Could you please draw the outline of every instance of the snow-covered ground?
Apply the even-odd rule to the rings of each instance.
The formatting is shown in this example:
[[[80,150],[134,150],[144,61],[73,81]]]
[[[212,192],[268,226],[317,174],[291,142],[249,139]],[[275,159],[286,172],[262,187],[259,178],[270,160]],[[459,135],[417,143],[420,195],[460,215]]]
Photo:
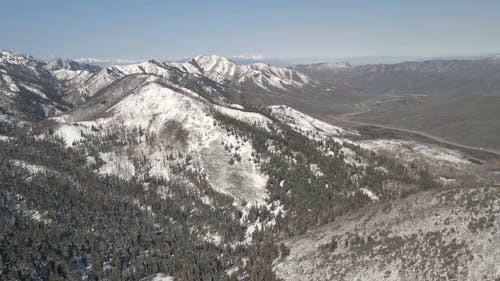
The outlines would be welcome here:
[[[286,280],[441,280],[444,275],[450,277],[442,280],[494,280],[500,273],[498,265],[500,261],[498,224],[493,223],[488,226],[475,226],[480,221],[493,220],[500,209],[498,194],[493,187],[477,187],[475,188],[453,188],[417,194],[397,202],[375,204],[368,207],[337,218],[334,222],[299,236],[284,241],[290,252],[289,256],[275,260],[274,269],[279,277]]]
[[[0,141],[9,141],[14,139],[13,137],[2,135],[0,135]]]
[[[365,194],[373,201],[378,201],[379,199],[379,197],[374,193],[370,190],[366,188],[360,188],[361,191]]]
[[[11,92],[16,93],[20,91],[19,87],[17,85],[13,79],[6,73],[5,73],[2,71],[0,75],[2,79],[0,81],[0,86],[2,86],[6,88]]]
[[[99,172],[114,174],[124,178],[130,178],[136,173],[131,157],[141,157],[145,155],[150,166],[149,174],[166,178],[170,178],[169,166],[166,157],[173,149],[192,156],[193,165],[197,165],[206,173],[213,188],[221,192],[229,194],[240,201],[262,204],[267,195],[265,187],[267,178],[252,160],[253,147],[249,140],[244,140],[235,135],[231,134],[217,124],[217,120],[211,115],[213,109],[251,124],[255,123],[265,125],[270,120],[260,114],[242,111],[237,109],[214,106],[193,92],[186,89],[166,87],[157,83],[151,82],[129,95],[107,110],[111,114],[107,117],[91,121],[62,123],[55,131],[69,145],[82,139],[82,133],[100,135],[96,132],[90,132],[90,126],[100,127],[103,132],[117,126],[122,126],[129,131],[135,128],[142,128],[147,133],[155,136],[157,140],[154,145],[147,144],[144,136],[139,144],[119,150],[110,151],[100,155],[105,164]],[[53,120],[60,122],[73,119],[62,116]],[[169,151],[165,150],[165,146],[169,146]]]
[[[144,278],[139,281],[174,281],[174,277],[168,275],[163,273],[158,273]]]
[[[47,167],[42,166],[29,163],[25,161],[18,160],[14,160],[13,163],[15,165],[23,168],[27,170],[32,174],[42,173],[47,171]]]
[[[58,79],[62,81],[71,81],[77,79],[78,82],[82,82],[88,79],[94,74],[90,72],[85,70],[73,70],[63,69],[59,69],[54,71],[53,70],[53,75]]]
[[[218,111],[223,114],[247,123],[250,124],[255,124],[261,126],[265,128],[267,123],[273,123],[270,119],[263,115],[255,112],[246,112],[242,110],[244,109],[233,108],[223,107],[225,106],[214,105],[214,108]],[[234,107],[233,104],[232,107]]]
[[[227,82],[235,81],[241,83],[251,82],[261,88],[266,90],[277,89],[285,90],[285,86],[299,87],[303,87],[314,82],[310,78],[296,71],[286,68],[273,66],[261,63],[256,63],[249,65],[239,65],[224,57],[213,55],[197,56],[185,63],[175,63],[169,64],[192,74],[203,75],[219,83],[225,84]]]
[[[106,175],[116,175],[126,180],[128,180],[135,175],[135,167],[128,157],[125,156],[127,155],[119,154],[118,155],[114,152],[108,152],[99,154],[100,158],[106,163],[99,168],[99,173]]]
[[[59,126],[58,126],[56,130],[55,129],[54,134],[60,137],[65,141],[68,146],[72,146],[74,142],[80,141],[82,138],[82,131],[86,132],[88,129],[87,127],[80,124],[63,124]]]
[[[318,133],[325,136],[333,136],[356,135],[357,132],[332,125],[312,117],[285,105],[276,105],[274,106],[270,106],[271,112],[272,115],[279,120],[288,124],[293,128],[303,133],[311,132],[312,133]]]
[[[377,139],[375,140],[370,140],[362,141],[358,143],[362,148],[374,151],[389,151],[408,160],[416,155],[433,162],[449,163],[458,165],[465,164],[471,164],[462,153],[458,151],[439,147],[421,144],[413,141],[386,139]]]

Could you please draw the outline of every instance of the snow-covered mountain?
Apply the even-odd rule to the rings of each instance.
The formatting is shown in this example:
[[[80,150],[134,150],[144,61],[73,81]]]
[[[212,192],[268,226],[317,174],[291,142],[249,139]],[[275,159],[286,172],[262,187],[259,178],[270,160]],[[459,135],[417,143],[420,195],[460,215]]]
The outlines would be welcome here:
[[[360,141],[360,134],[356,131],[335,126],[319,120],[285,105],[270,106],[259,110],[221,103],[211,99],[204,94],[171,81],[169,73],[163,73],[164,67],[158,68],[151,62],[139,65],[132,65],[121,68],[113,68],[116,73],[121,73],[123,77],[118,78],[74,109],[42,123],[38,132],[50,131],[64,139],[67,144],[85,147],[96,143],[105,148],[100,155],[104,164],[99,173],[119,176],[125,179],[150,177],[154,176],[169,179],[175,176],[173,165],[188,164],[206,174],[214,189],[234,197],[242,207],[246,201],[262,205],[269,199],[265,184],[270,174],[264,173],[258,156],[260,148],[246,136],[247,132],[235,133],[234,129],[228,130],[227,126],[233,122],[250,130],[261,130],[269,134],[268,138],[283,138],[282,130],[295,134],[294,138],[302,138],[322,142],[332,141],[343,149],[328,151],[327,144],[314,144],[314,149],[326,149],[328,155],[342,158],[342,164],[356,168],[367,167],[370,160],[355,150],[358,145],[373,151],[385,150],[395,153],[403,147],[409,147],[408,155],[430,163],[439,159],[445,159],[442,165],[455,165],[458,159],[463,164],[470,163],[464,157],[452,151],[441,151],[434,148],[417,149],[418,144],[400,142]],[[147,172],[133,162],[141,156],[149,168]],[[366,188],[367,192],[378,198],[383,197],[384,191]],[[309,163],[316,176],[324,174],[318,164]],[[172,153],[185,156],[177,159],[168,159]],[[269,143],[267,148],[275,154],[275,144]],[[154,72],[158,71],[162,75],[149,74],[145,69]],[[184,157],[190,155],[189,160]]]
[[[274,271],[285,280],[322,279],[332,270],[328,262],[350,263],[365,276],[386,264],[382,258],[373,265],[364,263],[365,257],[389,252],[392,263],[384,268],[384,274],[396,280],[409,268],[417,273],[423,266],[438,264],[442,275],[461,274],[440,253],[445,253],[464,268],[474,268],[475,262],[467,255],[471,254],[492,258],[491,252],[482,250],[487,241],[499,242],[490,217],[498,211],[495,190],[489,189],[473,198],[455,187],[491,170],[479,156],[430,143],[405,140],[360,128],[348,129],[319,120],[287,104],[291,98],[313,99],[315,82],[296,71],[263,64],[239,65],[223,57],[201,56],[184,63],[163,63],[151,60],[141,63],[100,68],[63,60],[45,62],[7,52],[1,62],[2,114],[33,122],[31,134],[37,137],[1,134],[0,147],[5,165],[0,172],[10,182],[0,194],[8,212],[28,226],[34,225],[38,230],[24,232],[26,236],[51,229],[51,238],[71,247],[58,262],[65,268],[67,260],[71,260],[71,272],[78,266],[86,276],[100,259],[104,268],[115,266],[114,277],[152,276],[160,270],[141,269],[157,262],[164,275],[191,281],[195,276],[216,276],[212,280],[232,280],[236,279],[263,280],[261,273],[272,276]],[[433,199],[431,193],[424,194],[425,204],[411,206],[411,218],[423,228],[416,230],[398,217],[415,200],[410,196],[449,187]],[[441,229],[447,245],[437,254],[438,260],[430,259],[419,247],[421,241],[440,238]],[[275,103],[257,106],[233,102],[236,93],[249,98],[274,96]],[[33,105],[44,109],[59,105],[59,110],[32,118],[28,114]],[[434,214],[434,210],[447,211],[459,227]],[[398,257],[410,258],[407,251],[418,258],[418,262],[407,262],[399,269]],[[334,269],[345,276],[356,276],[356,270],[339,266]],[[463,239],[455,231],[468,238],[477,236],[472,230],[485,237],[477,244]],[[103,250],[89,254],[86,249],[97,240]],[[444,201],[461,202],[460,210],[441,206]],[[385,216],[391,225],[382,230],[376,227]],[[199,252],[204,263],[194,274],[191,262],[201,263]],[[421,207],[429,212],[421,219],[415,219]],[[351,68],[347,65],[324,65],[323,68]],[[477,212],[482,204],[491,208],[485,212]],[[14,223],[9,223],[13,232],[20,231]],[[493,276],[489,265],[482,271]],[[113,275],[105,270],[95,276]],[[401,204],[392,204],[408,196]],[[429,204],[438,208],[426,209]],[[211,269],[216,263],[217,273]]]
[[[85,64],[81,64],[70,60],[64,60],[60,59],[48,61],[41,61],[27,55],[19,54],[10,51],[0,50],[0,99],[1,103],[0,118],[3,120],[11,123],[17,121],[36,121],[65,111],[71,107],[71,101],[65,98],[65,93],[70,90],[79,85],[92,76],[99,70],[99,67]]]
[[[204,75],[217,82],[228,86],[239,87],[250,84],[265,90],[283,90],[294,87],[301,88],[313,83],[311,79],[304,75],[295,71],[281,67],[277,67],[262,63],[255,63],[248,65],[240,65],[224,57],[212,55],[205,55],[203,56],[197,56],[188,62],[176,65],[191,73],[196,73]]]
[[[178,86],[158,77],[142,75],[126,83],[132,85],[129,92],[125,92],[123,87],[119,87],[118,97],[111,93],[112,89],[106,95],[96,96],[88,101],[89,105],[83,104],[82,110],[78,109],[51,120],[58,122],[54,132],[64,138],[68,144],[81,140],[85,142],[85,136],[102,138],[116,130],[129,134],[136,129],[145,130],[143,137],[149,136],[156,139],[154,146],[146,143],[139,137],[140,144],[127,146],[122,149],[117,146],[106,154],[106,164],[100,172],[114,174],[125,178],[142,175],[132,165],[134,157],[145,154],[151,165],[150,175],[169,179],[173,176],[169,165],[177,161],[165,162],[166,155],[179,151],[186,155],[193,155],[192,162],[202,167],[217,190],[249,202],[263,202],[265,195],[265,188],[266,177],[259,170],[255,163],[248,160],[253,150],[251,144],[229,133],[218,125],[213,113],[214,111],[233,116],[250,124],[259,124],[264,127],[270,120],[258,114],[220,106],[211,103],[196,92]],[[245,161],[229,164],[234,153],[238,153]],[[114,99],[96,111],[94,105],[101,104],[101,98]],[[239,189],[235,191],[233,179],[238,174]],[[223,148],[228,145],[234,148],[228,152]]]
[[[224,57],[212,55],[210,56],[198,56],[183,63],[164,63],[153,60],[135,64],[110,66],[104,69],[86,82],[82,88],[88,98],[107,85],[127,75],[138,74],[150,74],[170,80],[174,83],[184,84],[189,84],[196,83],[200,80],[210,80],[227,88],[243,90],[251,88],[254,91],[260,92],[277,91],[295,90],[307,87],[314,83],[311,79],[304,75],[292,70],[285,68],[273,66],[261,63],[256,63],[249,65],[240,65]],[[214,84],[211,88],[217,88]]]
[[[249,65],[239,65],[224,57],[212,56],[198,56],[184,63],[164,63],[152,60],[131,64],[110,66],[103,68],[66,59],[59,59],[47,61],[38,60],[30,56],[15,53],[8,51],[1,51],[0,66],[1,75],[0,84],[1,98],[4,100],[2,110],[3,119],[8,120],[35,121],[61,113],[84,102],[110,85],[126,76],[142,74],[153,75],[200,93],[205,97],[220,103],[238,103],[244,100],[252,104],[265,103],[266,97],[279,92],[283,95],[299,95],[310,90],[315,83],[306,76],[290,69],[273,66],[261,63],[256,63]]]

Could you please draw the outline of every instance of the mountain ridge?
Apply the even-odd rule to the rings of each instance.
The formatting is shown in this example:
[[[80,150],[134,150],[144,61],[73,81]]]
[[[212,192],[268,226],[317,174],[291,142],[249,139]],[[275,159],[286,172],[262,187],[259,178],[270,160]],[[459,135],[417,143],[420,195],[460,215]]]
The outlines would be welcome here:
[[[436,220],[430,215],[416,221],[422,228],[410,237],[372,227],[363,228],[360,224],[380,225],[380,221],[390,224],[405,210],[410,214],[443,210],[462,226],[454,230],[473,238],[484,234],[497,244],[499,235],[487,233],[497,229],[493,215],[498,209],[498,191],[484,187],[496,179],[491,173],[498,159],[483,156],[389,134],[374,134],[364,129],[346,128],[320,120],[289,104],[291,99],[325,102],[338,92],[318,92],[321,85],[292,71],[263,64],[240,66],[225,58],[206,55],[181,64],[170,64],[151,60],[135,64],[85,70],[92,75],[85,75],[69,62],[54,62],[50,69],[69,71],[59,78],[44,68],[12,67],[10,63],[0,64],[1,82],[12,76],[11,89],[3,85],[1,97],[15,105],[27,105],[9,94],[18,86],[21,93],[32,85],[51,85],[57,91],[52,95],[39,90],[40,98],[32,97],[30,105],[44,106],[48,102],[64,104],[60,111],[30,119],[13,118],[14,125],[26,119],[27,130],[6,130],[0,133],[1,175],[6,184],[0,193],[6,224],[1,227],[13,240],[0,239],[2,263],[1,276],[46,279],[53,275],[66,279],[137,279],[161,276],[182,280],[206,279],[221,280],[322,280],[332,271],[331,264],[350,263],[354,266],[335,268],[339,280],[349,280],[350,276],[398,279],[407,269],[414,272],[438,269],[441,275],[465,279],[481,255],[491,259],[479,246],[486,245],[484,238],[477,243],[457,238],[445,218]],[[389,252],[392,263],[380,271],[386,262],[365,264],[354,258]],[[237,95],[269,101],[261,104],[234,102]],[[420,241],[443,242],[445,246],[418,250]],[[460,186],[481,186],[473,198]],[[481,274],[496,277],[490,265],[480,268]],[[406,232],[414,231],[402,221],[398,224]],[[416,253],[408,263],[404,252]],[[21,261],[14,249],[24,249]],[[407,205],[422,197],[422,204]],[[449,266],[448,255],[458,266]],[[24,113],[29,107],[19,107],[17,112]],[[436,229],[447,230],[443,235],[436,234]],[[402,258],[405,268],[396,268]],[[478,213],[483,204],[491,207]],[[434,222],[440,225],[423,227]]]
[[[189,84],[203,90],[209,96],[220,101],[224,101],[230,96],[227,92],[233,88],[240,91],[239,84],[245,84],[256,92],[266,92],[274,90],[286,91],[285,87],[301,88],[312,82],[303,75],[286,69],[263,64],[257,64],[250,66],[238,65],[226,58],[215,56],[197,56],[184,63],[164,63],[153,60],[149,60],[139,63],[109,66],[104,68],[87,64],[80,63],[70,59],[38,60],[30,56],[2,50],[0,61],[2,79],[0,85],[4,98],[11,106],[4,108],[5,116],[12,116],[8,120],[15,118],[16,114],[20,114],[22,121],[38,120],[47,116],[52,116],[77,105],[81,103],[111,83],[120,79],[127,75],[143,73],[159,76],[185,85]],[[32,117],[16,111],[18,106],[15,93],[19,90],[18,84],[23,84],[25,79],[32,79],[29,77],[43,77],[43,79],[35,81],[32,85],[25,89],[27,100],[20,103],[34,103],[33,99],[42,98],[46,103],[45,108],[40,108],[40,113]],[[219,70],[210,69],[218,66],[223,68]],[[220,87],[230,87],[225,91]],[[201,65],[195,65],[198,59]],[[232,79],[234,83],[226,83]],[[208,62],[214,64],[209,66]],[[232,69],[223,69],[228,67]]]

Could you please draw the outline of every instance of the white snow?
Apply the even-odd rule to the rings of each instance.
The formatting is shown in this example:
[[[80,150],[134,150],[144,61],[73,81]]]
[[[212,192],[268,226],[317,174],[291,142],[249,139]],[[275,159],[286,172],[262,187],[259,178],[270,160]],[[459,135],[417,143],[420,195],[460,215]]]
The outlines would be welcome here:
[[[42,215],[39,211],[35,210],[27,210],[23,212],[24,216],[28,217],[29,218],[34,221],[39,222],[43,221],[42,220]]]
[[[219,245],[222,243],[223,239],[221,235],[215,233],[207,232],[207,234],[206,232],[202,238],[204,241],[215,244],[215,245]]]
[[[203,75],[219,83],[223,83],[234,81],[241,83],[250,81],[262,88],[266,90],[273,90],[268,87],[278,89],[285,89],[283,85],[298,87],[303,87],[308,84],[313,83],[311,79],[301,73],[285,68],[272,66],[267,64],[260,63],[256,63],[249,65],[239,65],[224,57],[213,55],[195,56],[192,60],[182,64],[176,63],[169,64],[192,74],[199,75]]]
[[[105,175],[107,174],[112,175],[116,175],[124,179],[128,180],[135,175],[135,168],[132,162],[125,156],[120,154],[118,155],[112,152],[102,153],[98,156],[106,163],[99,168],[99,173]]]
[[[324,176],[324,175],[320,168],[318,164],[310,164],[310,169],[313,174],[317,177],[321,177]]]
[[[113,82],[119,79],[124,77],[125,75],[119,71],[118,71],[116,67],[110,67],[101,70],[96,74],[91,77],[87,80],[86,80],[81,84],[80,91],[81,94],[87,97],[91,97],[95,94],[100,90],[109,85]]]
[[[141,281],[174,281],[174,277],[168,275],[163,273],[158,273],[141,279]]]
[[[14,139],[15,138],[3,135],[0,135],[0,141],[9,141]]]
[[[267,195],[266,185],[267,178],[253,161],[249,161],[252,157],[253,148],[250,142],[228,132],[218,125],[211,113],[214,108],[224,114],[239,118],[247,122],[255,122],[264,124],[270,120],[256,113],[218,106],[214,106],[193,92],[179,87],[171,88],[151,82],[126,97],[108,110],[114,112],[109,117],[98,119],[99,127],[110,129],[118,125],[129,129],[141,127],[148,133],[157,136],[158,140],[153,146],[144,141],[138,145],[114,151],[110,154],[100,155],[106,163],[99,172],[115,174],[128,179],[137,172],[133,168],[130,157],[141,157],[145,155],[150,166],[149,174],[169,179],[170,175],[169,167],[166,155],[173,148],[193,157],[193,165],[199,166],[206,174],[213,188],[221,192],[229,194],[239,201],[246,201],[262,205]],[[88,122],[64,122],[73,118],[61,117],[52,119],[63,124],[54,131],[66,140],[68,146],[81,138],[81,130],[87,133],[90,126]],[[229,161],[236,153],[241,157],[241,161]],[[166,151],[161,149],[162,145],[171,147]],[[225,145],[233,147],[229,151],[225,149]]]
[[[55,77],[59,80],[66,81],[74,80],[78,80],[78,82],[83,82],[92,76],[92,73],[88,71],[84,70],[76,70],[60,69],[52,72]]]
[[[34,86],[26,84],[27,83],[20,83],[19,85],[25,88],[31,92],[36,94],[41,97],[45,99],[47,99],[47,97],[45,93],[44,93],[38,88]]]
[[[40,173],[48,171],[47,170],[47,168],[43,166],[32,164],[24,161],[18,160],[14,160],[13,163],[15,165],[23,168],[27,170],[32,174]]]
[[[260,221],[260,219],[256,221],[248,223],[247,218],[252,205],[245,206],[242,211],[243,215],[240,221],[241,224],[246,224],[247,228],[245,234],[245,239],[243,243],[252,243],[252,236],[255,231],[261,230],[264,228],[268,228],[274,226],[276,223],[276,218],[281,212],[281,215],[285,215],[286,211],[279,200],[261,206],[265,207],[272,213],[273,217],[271,220],[265,221]],[[285,182],[283,180],[280,184]]]
[[[54,132],[54,134],[60,137],[65,140],[65,141],[68,146],[72,146],[74,142],[79,141],[83,138],[81,134],[82,130],[86,130],[87,128],[81,125],[63,124],[58,127]]]
[[[244,107],[242,105],[236,104],[231,104],[230,107],[241,110],[244,110]]]
[[[470,163],[460,151],[453,150],[421,144],[411,141],[388,139],[379,139],[375,140],[360,141],[359,144],[362,148],[375,151],[389,151],[396,152],[397,154],[407,158],[415,154],[419,155],[424,158],[431,161],[444,162],[455,164],[468,164]]]
[[[366,188],[360,188],[360,190],[372,200],[374,201],[378,201],[379,199],[379,197],[374,193],[370,190]]]
[[[32,57],[25,55],[19,54],[9,51],[4,50],[0,50],[0,63],[5,63],[14,64],[21,65],[19,64],[26,65],[29,67],[33,66],[29,63],[33,60]]]
[[[452,178],[448,178],[441,176],[439,178],[440,182],[441,181],[445,184],[451,183],[456,181],[456,179]]]
[[[110,69],[114,69],[120,72],[124,75],[137,74],[141,73],[154,74],[168,79],[170,76],[170,72],[163,66],[158,62],[150,60],[142,63],[109,67]]]
[[[263,115],[255,112],[248,112],[237,109],[230,108],[217,105],[214,105],[214,108],[218,111],[223,114],[239,120],[250,124],[254,124],[258,125],[262,127],[266,127],[265,125],[268,123],[273,123],[270,119]]]
[[[343,147],[340,149],[340,153],[342,153],[344,157],[344,162],[350,165],[358,167],[366,167],[367,165],[367,163],[362,162],[361,159],[356,159],[356,154],[354,151],[347,147]],[[329,151],[329,155],[333,155],[333,152]],[[340,141],[339,139],[339,143],[343,143]]]
[[[239,71],[238,67],[235,63],[224,57],[217,56],[213,55],[206,55],[204,56],[197,56],[191,61],[194,65],[199,67],[205,75],[211,79],[220,83],[227,79],[232,79],[236,72]]]
[[[16,93],[20,91],[18,87],[14,81],[9,75],[2,73],[0,76],[1,76],[8,90],[9,89],[11,91]]]
[[[297,130],[304,133],[308,132],[319,133],[323,135],[337,136],[350,135],[356,135],[357,132],[332,125],[312,117],[285,105],[275,105],[269,107],[273,116],[284,122],[285,122]]]

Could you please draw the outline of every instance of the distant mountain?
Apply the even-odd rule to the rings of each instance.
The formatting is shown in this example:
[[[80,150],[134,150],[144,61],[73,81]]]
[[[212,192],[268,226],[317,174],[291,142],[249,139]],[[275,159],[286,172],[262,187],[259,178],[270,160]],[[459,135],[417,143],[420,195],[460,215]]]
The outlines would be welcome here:
[[[235,103],[244,100],[251,104],[267,103],[265,98],[272,92],[290,93],[296,95],[305,91],[314,86],[314,82],[306,76],[295,71],[260,63],[256,63],[249,65],[240,65],[224,57],[212,56],[199,56],[182,63],[164,63],[152,60],[133,64],[109,66],[104,68],[71,60],[60,59],[48,61],[38,60],[32,57],[2,50],[0,64],[1,73],[0,86],[2,93],[3,104],[1,112],[5,120],[13,120],[36,121],[65,111],[85,101],[114,82],[119,80],[129,75],[140,74],[149,74],[157,76],[179,85],[201,93],[206,97],[220,102]]]
[[[243,88],[247,86],[251,86],[260,88],[264,90],[286,90],[286,88],[300,88],[312,83],[313,81],[306,76],[295,71],[285,68],[277,67],[262,63],[255,63],[248,65],[240,65],[226,58],[212,55],[210,56],[198,56],[187,62],[176,65],[189,72],[204,75],[217,82],[229,87]]]
[[[434,60],[388,64],[349,65],[345,63],[323,63],[307,65],[296,65],[289,68],[305,74],[314,79],[360,88],[364,90],[379,93],[389,92],[394,90],[423,92],[452,91],[475,91],[488,92],[500,90],[500,64],[498,58],[494,56],[481,59],[457,60]]]
[[[18,54],[10,51],[0,50],[0,113],[2,120],[10,122],[14,120],[36,121],[49,117],[69,109],[72,105],[72,101],[66,97],[66,92],[79,85],[98,72],[100,68],[92,65],[84,64],[69,60],[61,60],[41,61],[27,55]]]
[[[324,280],[334,271],[342,278],[356,277],[404,279],[437,269],[440,274],[424,273],[428,279],[477,277],[495,279],[494,253],[487,248],[500,242],[494,215],[498,213],[499,189],[467,187],[485,185],[496,178],[490,171],[500,156],[477,149],[458,150],[427,140],[423,142],[367,126],[350,129],[328,123],[303,112],[303,108],[323,108],[327,114],[338,95],[350,96],[337,90],[323,90],[324,85],[295,70],[263,64],[240,65],[226,58],[214,56],[199,56],[182,63],[164,63],[152,60],[139,63],[101,68],[67,60],[43,61],[9,52],[2,52],[0,68],[2,119],[14,125],[24,123],[30,131],[2,129],[0,133],[0,204],[3,222],[0,226],[0,280],[145,280],[161,278],[168,280],[278,280],[276,275],[286,280]],[[347,64],[322,64],[311,68],[340,71],[354,67]]]
[[[237,64],[242,65],[248,65],[256,63],[260,63],[269,64],[274,66],[285,67],[291,64],[295,60],[291,59],[283,58],[284,59],[278,58],[267,57],[260,55],[238,55],[236,56],[224,56],[228,59]],[[184,58],[178,58],[165,60],[166,63],[183,63],[192,59],[192,57],[186,57]],[[221,57],[223,56],[218,56]]]
[[[135,64],[110,66],[103,69],[68,94],[82,101],[92,96],[111,83],[131,74],[151,74],[168,80],[173,83],[204,93],[205,96],[218,101],[232,103],[241,102],[242,98],[246,101],[253,104],[261,103],[260,95],[265,98],[270,92],[279,92],[297,94],[307,90],[315,85],[314,81],[304,75],[286,68],[278,67],[260,63],[249,65],[240,65],[226,58],[217,56],[199,56],[182,63],[164,63],[153,60]]]
[[[349,95],[336,95],[335,102],[354,106],[350,119],[353,121],[412,130],[423,132],[462,144],[499,150],[500,127],[498,109],[500,102],[500,61],[497,56],[467,59],[447,59],[389,64],[347,65],[343,67],[331,67],[337,64],[327,64],[297,65],[290,68],[301,72],[318,81],[324,88],[331,89],[346,88],[351,90]],[[333,118],[327,114],[322,114],[326,118]]]
[[[310,77],[314,77],[314,79],[323,80],[331,78],[331,75],[351,68],[353,66],[347,62],[335,62],[331,63],[325,62],[323,63],[307,64],[295,65],[290,67],[291,69],[296,70],[302,73],[306,73]]]

